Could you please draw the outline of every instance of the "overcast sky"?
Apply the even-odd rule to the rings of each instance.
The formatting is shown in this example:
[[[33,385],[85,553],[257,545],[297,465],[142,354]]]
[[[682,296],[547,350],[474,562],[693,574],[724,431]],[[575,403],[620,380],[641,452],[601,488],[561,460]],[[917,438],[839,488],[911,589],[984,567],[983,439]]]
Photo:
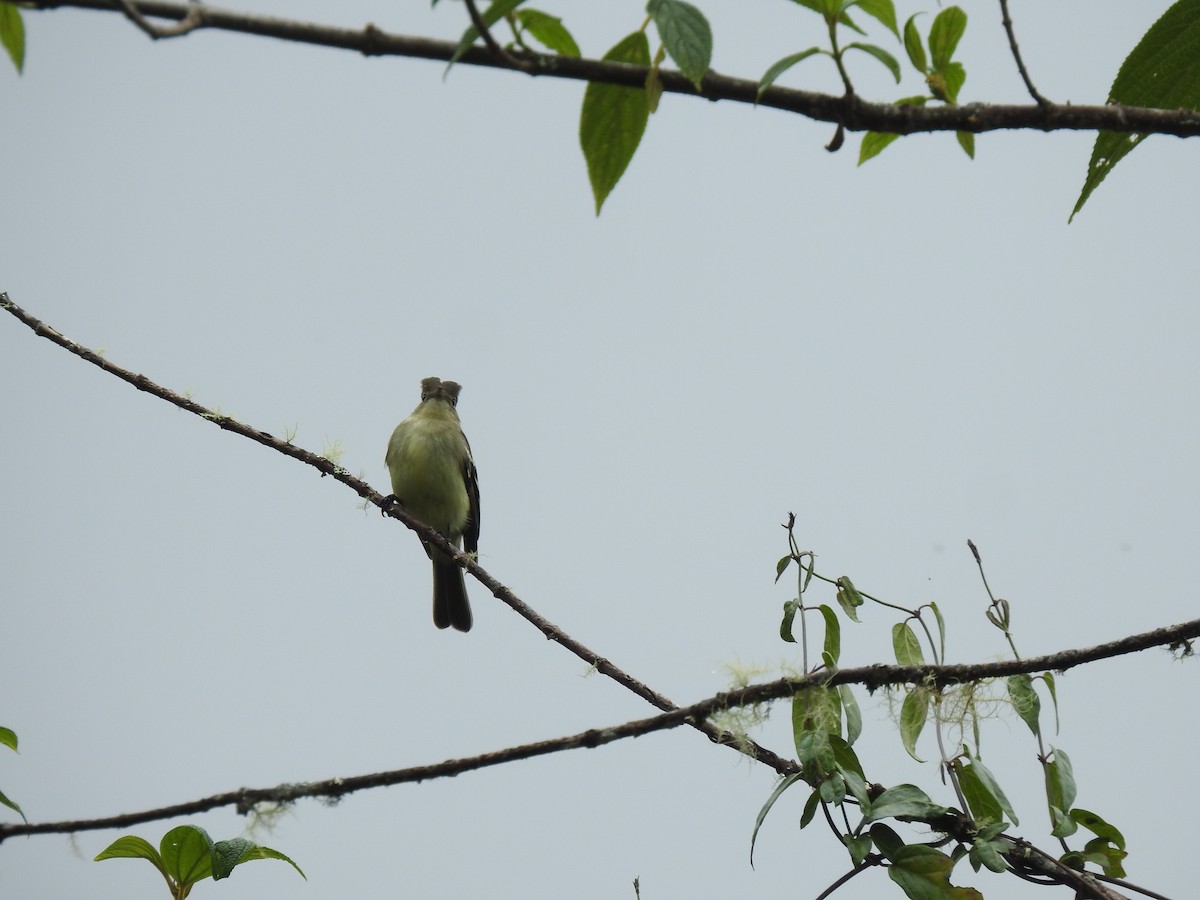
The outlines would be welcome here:
[[[583,84],[422,61],[386,59],[215,32],[155,43],[113,13],[26,12],[29,49],[22,78],[0,59],[5,185],[0,230],[0,291],[63,334],[172,389],[316,452],[339,446],[342,465],[385,492],[384,446],[430,374],[462,382],[460,414],[476,455],[482,489],[481,563],[551,621],[681,705],[730,686],[730,666],[764,680],[800,667],[797,648],[778,640],[779,613],[795,582],[772,583],[789,510],[821,571],[906,606],[937,600],[947,620],[950,662],[1006,658],[965,540],[979,544],[1024,656],[1083,646],[1195,617],[1197,306],[1189,288],[1197,233],[1194,143],[1154,137],[1123,162],[1069,227],[1094,136],[1027,132],[982,135],[972,163],[949,135],[910,137],[857,169],[857,135],[830,155],[831,127],[777,111],[666,95],[626,176],[596,219],[576,136]],[[476,626],[470,634],[437,632],[431,621],[429,564],[412,534],[311,469],[186,414],[91,367],[2,316],[1,723],[19,732],[21,754],[0,753],[0,787],[38,821],[113,815],[227,791],[429,764],[650,715],[646,704],[587,667],[469,581]],[[290,854],[310,877],[261,861],[200,892],[226,898],[629,897],[639,876],[643,897],[812,898],[850,867],[827,828],[797,828],[804,792],[786,794],[765,824],[750,868],[749,834],[775,774],[686,728],[621,743],[296,807],[252,838]],[[1062,731],[1049,739],[1074,762],[1080,804],[1125,831],[1130,878],[1172,897],[1195,891],[1187,845],[1194,797],[1196,668],[1156,651],[1074,670],[1059,679]],[[1042,92],[1058,102],[1101,103],[1124,56],[1168,4],[1017,3],[1012,5],[1026,59]],[[146,863],[90,860],[121,832],[13,839],[0,846],[3,897],[161,898],[164,886]],[[769,4],[710,4],[717,71],[756,78],[777,58],[822,40],[815,15],[779,0]],[[460,3],[243,2],[247,10],[452,39],[465,27]],[[1017,833],[1052,853],[1034,741],[1002,707],[986,725],[982,750],[1022,818]],[[993,2],[967,3],[965,100],[1025,102]],[[867,729],[857,748],[872,781],[915,784],[953,804],[935,769],[903,754],[884,699],[859,692]],[[642,22],[642,5],[560,3],[586,55],[598,56]],[[871,607],[843,631],[843,666],[888,660],[893,612]],[[221,839],[243,835],[248,821],[230,809],[130,829],[152,840],[185,820]],[[851,69],[861,92],[883,100],[921,92],[911,70],[901,86],[863,55]],[[1017,900],[1047,892],[961,865],[954,881]],[[828,59],[810,59],[780,83],[836,91]],[[781,704],[754,737],[790,757],[789,708]],[[844,900],[902,895],[875,869],[837,894]]]

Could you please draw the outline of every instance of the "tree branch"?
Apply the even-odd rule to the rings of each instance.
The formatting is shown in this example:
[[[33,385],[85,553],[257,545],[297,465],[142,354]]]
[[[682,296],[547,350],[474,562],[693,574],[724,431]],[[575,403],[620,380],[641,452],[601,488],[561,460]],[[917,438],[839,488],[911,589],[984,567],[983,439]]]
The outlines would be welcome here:
[[[1010,129],[1063,130],[1094,130],[1127,133],[1155,133],[1186,137],[1200,135],[1200,111],[1184,109],[1169,110],[1109,105],[1036,104],[1028,106],[977,104],[927,107],[866,102],[856,95],[846,97],[772,86],[759,95],[757,81],[727,76],[711,71],[705,74],[699,91],[681,72],[662,68],[658,74],[664,91],[716,101],[725,100],[789,111],[820,121],[836,123],[851,131],[869,130],[902,134],[944,131],[985,132]],[[202,4],[202,28],[234,32],[360,52],[369,56],[391,56],[449,61],[457,50],[455,43],[385,32],[370,23],[361,29],[349,29],[232,11]],[[645,67],[601,60],[540,55],[528,58],[528,74],[643,88],[649,71]],[[127,0],[144,15],[179,20],[186,18],[193,4],[152,0]],[[119,12],[119,0],[34,0],[32,8],[45,10],[66,7]],[[482,46],[469,48],[456,62],[460,64],[515,70],[512,65]]]
[[[1008,7],[1008,0],[999,0],[1002,14],[1002,23],[1006,33],[1012,54],[1016,63],[1020,75],[1025,84],[1028,91],[1037,104],[1043,108],[1052,105],[1050,101],[1041,94],[1034,85],[1021,57]]]
[[[474,558],[462,552],[438,532],[413,517],[397,504],[389,503],[371,487],[328,459],[297,447],[264,431],[254,429],[228,416],[216,413],[152,381],[145,376],[120,367],[86,347],[72,341],[27,313],[9,299],[8,294],[0,292],[0,306],[41,336],[50,340],[77,356],[137,388],[215,424],[221,428],[252,440],[315,468],[324,476],[329,476],[351,488],[361,497],[419,534],[423,540],[437,546],[491,591],[494,596],[532,624],[550,640],[555,641],[601,673],[660,710],[676,712],[679,708],[673,702],[572,637],[540,615],[478,564]],[[730,746],[783,774],[795,771],[795,764],[752,741],[734,735],[702,719],[686,722],[703,733],[714,743]]]
[[[599,656],[533,611],[471,557],[461,553],[443,537],[328,460],[206,408],[109,361],[34,318],[0,292],[0,306],[39,335],[117,377],[180,408],[309,465],[339,481],[446,552],[504,602],[554,640],[665,713],[616,726],[431,765],[311,783],[285,784],[270,788],[243,788],[171,806],[96,819],[0,826],[0,842],[12,836],[117,828],[232,806],[245,815],[261,804],[286,804],[305,797],[339,798],[358,790],[456,775],[462,772],[581,747],[593,748],[619,740],[685,725],[698,729],[716,743],[726,744],[786,775],[800,773],[799,763],[782,758],[753,741],[714,726],[708,718],[723,710],[790,697],[803,685],[861,684],[872,690],[882,686],[918,683],[943,686],[1048,670],[1060,670],[1164,644],[1181,655],[1191,655],[1191,641],[1200,637],[1200,619],[1107,643],[1033,658],[980,664],[909,667],[878,665],[824,672],[735,689],[682,708]],[[1013,849],[1004,854],[1011,864],[1075,888],[1078,896],[1106,899],[1121,896],[1099,884],[1089,873],[1075,871],[1023,841],[1013,838]],[[972,823],[954,811],[926,822],[961,842],[973,840]]]

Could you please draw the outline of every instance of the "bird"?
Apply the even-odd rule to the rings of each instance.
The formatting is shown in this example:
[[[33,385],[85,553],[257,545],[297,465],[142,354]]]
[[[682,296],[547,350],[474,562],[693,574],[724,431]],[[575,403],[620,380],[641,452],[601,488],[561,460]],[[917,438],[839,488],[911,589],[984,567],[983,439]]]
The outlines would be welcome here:
[[[477,470],[456,409],[462,385],[429,376],[421,381],[421,402],[395,429],[389,440],[385,458],[393,492],[388,501],[399,503],[406,511],[447,538],[449,542],[467,553],[477,554],[480,525],[480,506]],[[463,570],[444,552],[423,540],[423,546],[433,565],[433,620],[438,629],[452,628],[466,633],[473,627]]]

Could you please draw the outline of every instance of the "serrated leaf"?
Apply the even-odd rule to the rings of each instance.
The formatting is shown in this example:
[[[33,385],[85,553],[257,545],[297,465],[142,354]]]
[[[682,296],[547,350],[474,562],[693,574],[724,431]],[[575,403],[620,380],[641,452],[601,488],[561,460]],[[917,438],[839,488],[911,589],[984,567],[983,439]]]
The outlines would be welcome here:
[[[908,622],[908,621],[894,624],[892,631],[894,655],[899,666],[919,666],[924,664],[924,659],[918,638]]]
[[[900,35],[897,26],[897,22],[893,0],[859,0],[854,4],[861,10],[879,21],[899,39]]]
[[[0,44],[4,47],[17,70],[18,74],[22,73],[25,54],[25,34],[23,22],[20,12],[15,6],[7,2],[1,2],[0,7]]]
[[[750,852],[750,862],[753,867],[753,858],[754,848],[758,832],[765,820],[766,816],[775,803],[786,790],[803,779],[801,774],[795,773],[784,777],[776,786],[758,813],[752,833]]]
[[[770,66],[759,80],[756,95],[756,102],[760,99],[764,91],[773,84],[776,79],[788,69],[805,59],[824,51],[818,47],[811,47],[780,59]]]
[[[11,729],[4,727],[0,727],[0,745],[6,746],[18,753],[18,738],[16,733]]]
[[[526,0],[494,0],[489,6],[480,13],[480,17],[488,27],[489,31],[492,26]],[[445,72],[448,73],[453,64],[469,49],[480,36],[479,32],[472,23],[463,33],[453,55],[447,65]]]
[[[571,33],[563,24],[561,19],[535,9],[526,9],[517,11],[517,19],[526,32],[545,47],[562,56],[576,58],[580,57],[581,52]]]
[[[908,693],[902,704],[900,716],[900,733],[904,747],[911,757],[920,763],[925,761],[916,754],[916,743],[927,719],[929,700],[929,695],[927,690],[921,687],[916,687]]]
[[[1166,109],[1200,109],[1200,0],[1178,0],[1149,29],[1122,64],[1108,95],[1110,103]],[[1073,219],[1093,192],[1118,163],[1145,139],[1148,135],[1102,132],[1097,135],[1082,190],[1069,219]]]
[[[943,9],[935,18],[930,29],[929,40],[930,56],[933,70],[944,70],[950,63],[954,53],[967,25],[967,15],[960,7],[953,6]]]
[[[892,73],[897,84],[901,82],[902,75],[899,62],[889,53],[882,48],[875,45],[855,42],[847,45],[846,49],[857,49],[866,53],[875,58],[886,66]]]
[[[213,845],[211,853],[212,861],[212,876],[214,881],[228,877],[236,866],[250,861],[264,859],[273,859],[287,862],[307,881],[306,876],[297,864],[286,855],[273,849],[257,845],[248,840],[239,838],[231,840],[218,842]]]
[[[1035,736],[1040,733],[1039,719],[1040,715],[1040,700],[1032,684],[1032,679],[1028,674],[1011,675],[1007,680],[1007,688],[1009,699],[1017,713],[1030,729]]]
[[[959,145],[970,158],[974,160],[975,152],[975,135],[973,132],[957,131],[956,136]]]
[[[679,69],[699,91],[704,74],[708,71],[711,61],[713,44],[712,31],[707,19],[698,8],[681,0],[649,0],[646,9],[654,20],[664,45]]]
[[[586,89],[581,113],[580,138],[598,216],[605,200],[622,176],[640,143],[649,115],[649,100],[644,89],[589,82]],[[636,31],[623,39],[603,56],[604,60],[646,66],[651,62],[648,41],[643,31]]]
[[[916,17],[924,13],[916,13],[905,22],[903,40],[907,54],[913,66],[922,74],[926,74],[928,70],[928,63],[922,39],[915,23]]]

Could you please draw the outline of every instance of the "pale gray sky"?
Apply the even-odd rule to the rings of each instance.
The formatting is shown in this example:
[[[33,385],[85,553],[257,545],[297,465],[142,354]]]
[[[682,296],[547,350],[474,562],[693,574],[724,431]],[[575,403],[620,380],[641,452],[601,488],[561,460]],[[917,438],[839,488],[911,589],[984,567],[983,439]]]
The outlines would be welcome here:
[[[1196,305],[1185,292],[1197,226],[1193,145],[1155,137],[1124,162],[1068,228],[1093,136],[1026,133],[983,135],[971,163],[948,135],[908,138],[859,170],[856,135],[838,155],[824,151],[833,129],[776,111],[666,96],[626,177],[596,220],[576,136],[582,84],[441,66],[207,32],[155,44],[116,15],[66,10],[29,15],[26,75],[0,67],[6,139],[0,290],[62,333],[169,387],[319,453],[337,441],[346,467],[385,491],[384,445],[428,374],[463,382],[460,411],[478,460],[483,496],[481,563],[552,621],[681,704],[727,687],[727,664],[763,668],[765,679],[800,663],[776,631],[791,585],[772,583],[789,509],[824,572],[906,605],[938,600],[948,620],[951,662],[1003,658],[965,539],[982,547],[993,587],[1011,602],[1023,654],[1083,646],[1196,616],[1190,572],[1200,491],[1195,461]],[[0,753],[0,786],[37,821],[116,814],[223,791],[427,764],[649,715],[645,704],[587,669],[469,581],[477,625],[469,635],[436,632],[430,619],[428,564],[415,538],[329,479],[132,389],[0,318],[4,427],[0,722],[20,733],[22,754]],[[849,867],[827,830],[797,828],[804,793],[786,794],[760,833],[754,871],[747,864],[750,831],[774,774],[685,730],[356,796],[332,808],[305,801],[255,838],[294,857],[310,881],[278,863],[256,863],[193,896],[629,898],[638,875],[644,897],[813,897]],[[1190,712],[1197,670],[1154,651],[1061,677],[1062,734],[1085,806],[1125,831],[1131,879],[1177,897],[1193,882],[1183,845],[1197,727]],[[1024,51],[1041,90],[1054,100],[1101,103],[1123,57],[1168,3],[1114,5],[1013,3]],[[89,861],[121,831],[12,840],[0,847],[0,892],[6,897],[160,898],[164,887],[145,863]],[[778,57],[821,41],[817,17],[779,3],[702,5],[715,25],[715,69],[755,78]],[[456,3],[258,3],[239,8],[449,38],[461,33],[465,11]],[[1019,833],[1050,851],[1035,747],[1019,721],[991,722],[982,749],[1023,817]],[[1024,101],[993,2],[968,4],[966,100]],[[882,701],[861,695],[868,726],[858,750],[874,781],[915,783],[950,804],[933,767],[904,757]],[[640,3],[553,6],[594,57],[642,22]],[[845,666],[887,660],[891,614],[873,608],[843,634]],[[900,88],[866,56],[854,61],[857,87],[881,99],[919,92],[913,73]],[[1046,893],[963,865],[954,879],[998,898],[1044,897]],[[153,840],[183,820],[233,838],[247,822],[225,811],[130,829]],[[808,60],[781,83],[833,90],[828,61]],[[838,893],[843,900],[901,895],[877,870]],[[787,706],[780,706],[756,738],[790,756]]]

